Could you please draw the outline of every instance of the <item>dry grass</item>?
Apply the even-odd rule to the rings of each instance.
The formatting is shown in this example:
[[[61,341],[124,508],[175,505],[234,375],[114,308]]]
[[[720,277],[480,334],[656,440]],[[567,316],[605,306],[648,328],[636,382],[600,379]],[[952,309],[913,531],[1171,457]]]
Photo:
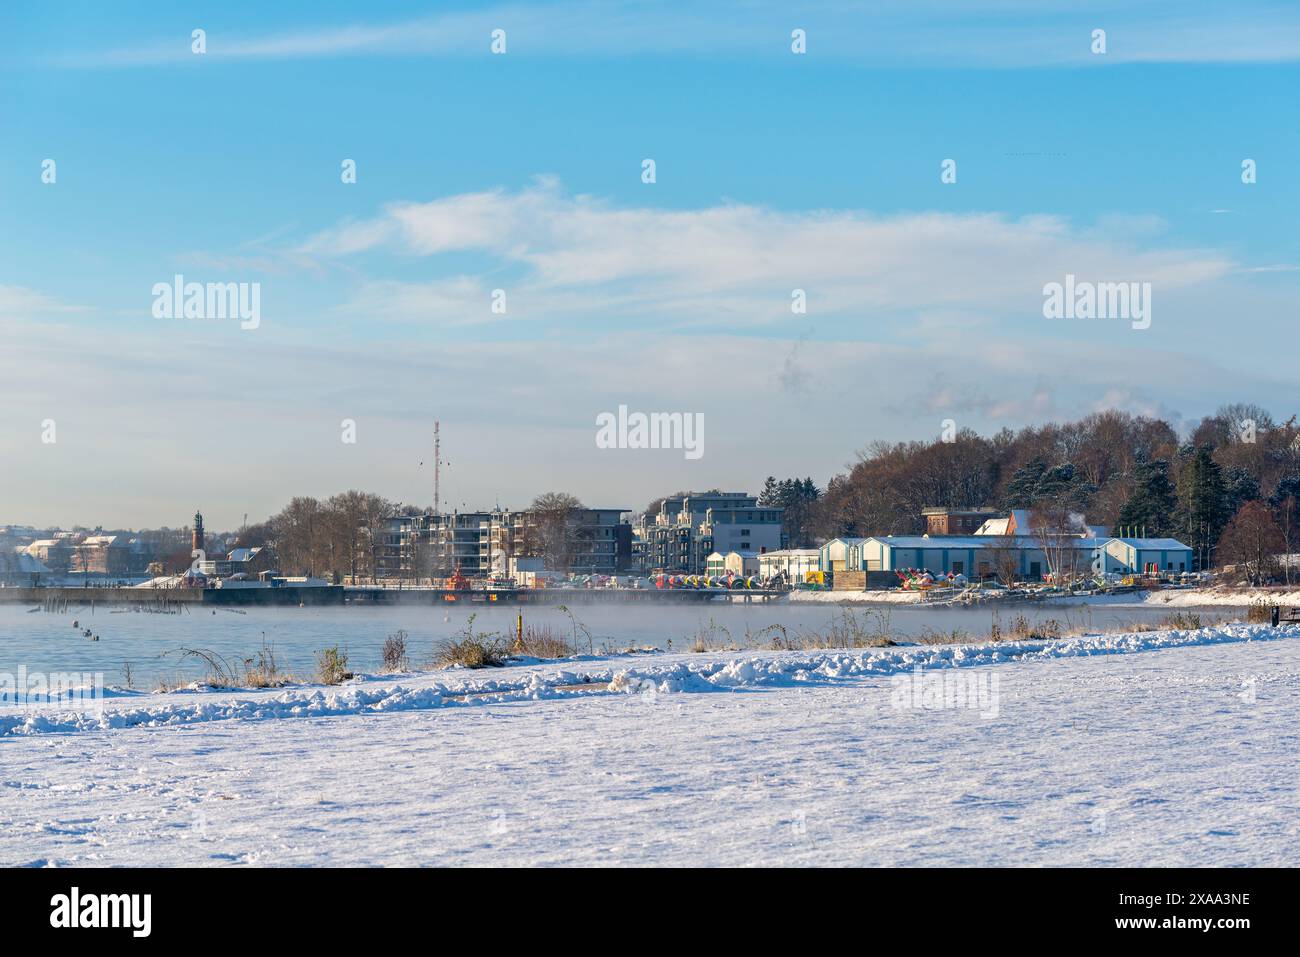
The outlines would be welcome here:
[[[759,646],[778,650],[818,650],[885,647],[897,644],[891,636],[891,619],[889,610],[869,610],[860,613],[844,607],[831,620],[825,631],[811,630],[790,635],[781,627],[781,638]]]
[[[231,659],[209,649],[179,649],[178,670],[173,678],[161,679],[157,692],[167,692],[187,687],[197,682],[184,676],[179,669],[179,665],[187,661],[196,661],[203,666],[203,675],[197,683],[220,689],[239,688],[255,689],[279,687],[293,683],[293,677],[281,671],[272,647],[264,641],[261,649],[252,657]],[[128,675],[128,681],[134,676]]]
[[[1131,623],[1126,626],[1107,629],[1111,632],[1141,632],[1146,633],[1167,630],[1193,630],[1216,626],[1233,620],[1233,616],[1224,614],[1211,615],[1200,613],[1194,613],[1181,610],[1168,615],[1156,622]],[[1267,611],[1262,621],[1268,622]]]
[[[975,640],[969,633],[955,628],[949,632],[943,632],[934,629],[926,628],[916,640],[918,644],[926,645],[945,644],[962,644],[971,643]]]
[[[522,634],[517,634],[510,647],[510,655],[549,659],[569,658],[579,653],[576,647],[566,636],[559,633],[549,625],[537,627],[531,625],[524,628]]]
[[[740,650],[733,638],[729,629],[710,618],[707,625],[702,624],[693,636],[688,636],[690,643],[690,650],[694,653],[703,653],[711,651]]]
[[[519,631],[513,630],[507,638],[496,632],[474,632],[475,615],[471,615],[464,629],[435,648],[433,666],[442,668],[458,666],[470,668],[499,667],[505,665],[513,658],[560,659],[569,658],[581,653],[581,641],[584,637],[590,650],[594,640],[584,625],[564,606],[557,606],[558,610],[568,614],[572,628],[568,634],[548,624],[526,627]]]
[[[744,636],[738,639],[724,626],[711,619],[688,638],[690,650],[696,653],[748,650],[800,651],[876,647],[887,647],[897,643],[890,637],[890,616],[888,610],[857,612],[851,609],[841,609],[825,629],[792,632],[783,625],[773,624],[754,632],[747,627]]]
[[[207,649],[191,649],[181,648],[179,664],[189,660],[197,661],[204,666],[204,674],[200,683],[219,688],[232,688],[240,686],[240,670],[225,657],[214,651]],[[184,687],[191,683],[179,676],[175,679],[177,683],[163,690],[172,690],[176,687]]]
[[[1276,603],[1261,598],[1251,602],[1247,609],[1247,617],[1246,619],[1248,623],[1271,623],[1271,618],[1272,610]]]
[[[1161,629],[1193,630],[1206,627],[1200,614],[1179,611],[1166,617],[1160,624]]]
[[[288,683],[291,679],[280,671],[272,647],[264,642],[262,649],[257,652],[256,656],[244,659],[243,664],[244,671],[242,683],[245,688],[261,688],[280,687]]]
[[[589,655],[594,653],[594,637],[588,628],[573,613],[565,604],[557,605],[557,610],[566,614],[570,619],[572,634],[570,646],[573,650],[571,654],[577,654],[585,637]]]
[[[999,616],[995,611],[988,640],[994,642],[1004,641],[1055,640],[1072,633],[1077,633],[1084,629],[1072,626],[1068,621],[1064,624],[1056,619],[1048,619],[1034,624],[1022,613],[1016,615],[1007,626],[1003,626]]]

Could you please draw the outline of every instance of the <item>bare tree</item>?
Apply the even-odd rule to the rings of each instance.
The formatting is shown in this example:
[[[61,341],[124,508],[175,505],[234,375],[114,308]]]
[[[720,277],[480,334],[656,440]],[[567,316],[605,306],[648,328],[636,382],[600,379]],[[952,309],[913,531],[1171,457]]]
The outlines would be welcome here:
[[[1078,525],[1067,502],[1047,500],[1030,511],[1030,525],[1031,533],[1046,559],[1050,577],[1056,584],[1066,584],[1074,580],[1080,572],[1080,557]]]
[[[1001,535],[997,536],[989,536],[990,544],[986,549],[993,572],[1001,583],[1009,587],[1013,585],[1019,580],[1022,549],[1016,536],[1012,535]]]
[[[1250,584],[1261,585],[1272,579],[1276,572],[1276,555],[1285,545],[1275,514],[1263,501],[1253,500],[1245,503],[1226,527],[1220,539],[1218,550],[1220,558],[1241,568]]]
[[[321,503],[313,497],[294,497],[288,505],[269,521],[273,530],[276,553],[281,563],[281,570],[286,573],[294,572],[312,575],[323,569],[321,562],[321,543],[323,539],[326,514]]]
[[[559,492],[549,492],[538,496],[531,505],[530,515],[526,515],[522,547],[528,550],[524,554],[531,554],[544,559],[549,568],[556,571],[570,571],[578,542],[577,530],[572,527],[583,506],[579,499],[569,493]]]
[[[1277,505],[1277,522],[1283,541],[1283,555],[1284,581],[1289,586],[1292,581],[1292,562],[1293,546],[1295,541],[1297,512],[1300,507],[1300,503],[1294,495],[1288,495]]]

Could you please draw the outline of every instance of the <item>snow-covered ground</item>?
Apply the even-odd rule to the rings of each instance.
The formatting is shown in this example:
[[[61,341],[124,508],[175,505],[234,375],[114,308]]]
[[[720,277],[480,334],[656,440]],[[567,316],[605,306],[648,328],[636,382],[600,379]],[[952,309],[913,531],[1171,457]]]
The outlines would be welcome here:
[[[1258,600],[1289,606],[1300,607],[1300,590],[1221,588],[1166,589],[1145,592],[1082,596],[1064,596],[1042,599],[1050,603],[1103,605],[1108,604],[1145,604],[1174,607],[1230,607],[1243,608]],[[900,589],[861,591],[797,591],[789,594],[789,601],[796,603],[864,604],[923,604],[922,593]],[[1006,607],[1016,607],[1017,601],[1009,600]]]
[[[789,594],[788,600],[795,603],[829,603],[833,604],[846,603],[881,604],[916,604],[922,602],[922,593],[896,588],[894,589],[876,589],[860,591],[794,591]]]
[[[1300,629],[1236,625],[1212,629],[1076,638],[1056,642],[806,652],[644,656],[521,666],[497,670],[363,679],[342,687],[110,697],[102,719],[0,714],[0,864],[891,864],[1300,865]]]
[[[1244,588],[1238,587],[1213,587],[1179,590],[1165,590],[1146,593],[1145,601],[1149,604],[1168,605],[1172,607],[1197,607],[1222,606],[1245,607],[1257,601],[1287,606],[1300,607],[1300,590]]]

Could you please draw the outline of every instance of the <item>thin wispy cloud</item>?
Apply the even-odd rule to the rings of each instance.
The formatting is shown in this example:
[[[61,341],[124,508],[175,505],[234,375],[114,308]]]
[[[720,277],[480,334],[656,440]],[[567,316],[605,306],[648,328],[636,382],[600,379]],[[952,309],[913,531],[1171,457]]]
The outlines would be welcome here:
[[[0,284],[0,318],[33,319],[51,315],[83,313],[87,311],[87,307],[64,302],[43,292],[21,286]]]
[[[561,2],[537,6],[507,5],[447,11],[433,16],[381,22],[319,24],[262,34],[210,23],[206,56],[192,55],[189,34],[155,38],[143,44],[49,55],[42,62],[63,67],[110,68],[203,62],[207,60],[247,61],[380,56],[448,58],[487,55],[492,30],[505,29],[511,55],[609,57],[645,54],[700,56],[774,56],[788,54],[792,28],[805,29],[810,55],[851,60],[859,67],[912,65],[1014,67],[1097,63],[1272,62],[1300,60],[1300,17],[1293,5],[1268,2],[1245,3],[1225,12],[1211,4],[1157,3],[1136,6],[1119,2],[1095,4],[1082,13],[1074,5],[1019,2],[962,3],[936,0],[855,5],[839,3],[747,3],[740,9],[684,4]],[[1105,58],[1099,58],[1089,49],[1092,29],[1106,29],[1109,41]]]

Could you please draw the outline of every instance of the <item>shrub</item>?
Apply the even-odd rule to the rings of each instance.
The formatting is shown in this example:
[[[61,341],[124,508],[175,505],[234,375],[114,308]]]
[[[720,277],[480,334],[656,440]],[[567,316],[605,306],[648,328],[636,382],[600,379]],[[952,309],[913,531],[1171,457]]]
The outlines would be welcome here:
[[[382,647],[382,653],[383,671],[388,672],[408,671],[407,641],[409,635],[405,630],[399,630],[386,638]]]
[[[459,640],[447,640],[436,650],[435,663],[440,667],[463,666],[469,668],[498,667],[506,663],[508,656],[500,639],[486,639],[480,636],[473,636]]]
[[[462,666],[469,668],[499,667],[505,664],[509,657],[506,643],[495,633],[475,633],[472,628],[476,615],[471,615],[463,631],[459,633],[459,639],[448,639],[435,649],[434,661],[438,667]]]
[[[323,650],[317,654],[317,677],[321,684],[336,685],[353,677],[352,673],[347,670],[348,658],[346,651],[342,651],[336,645]]]
[[[917,639],[918,644],[926,645],[943,644],[965,644],[970,643],[974,640],[969,633],[956,628],[948,632],[938,631],[927,627]]]

